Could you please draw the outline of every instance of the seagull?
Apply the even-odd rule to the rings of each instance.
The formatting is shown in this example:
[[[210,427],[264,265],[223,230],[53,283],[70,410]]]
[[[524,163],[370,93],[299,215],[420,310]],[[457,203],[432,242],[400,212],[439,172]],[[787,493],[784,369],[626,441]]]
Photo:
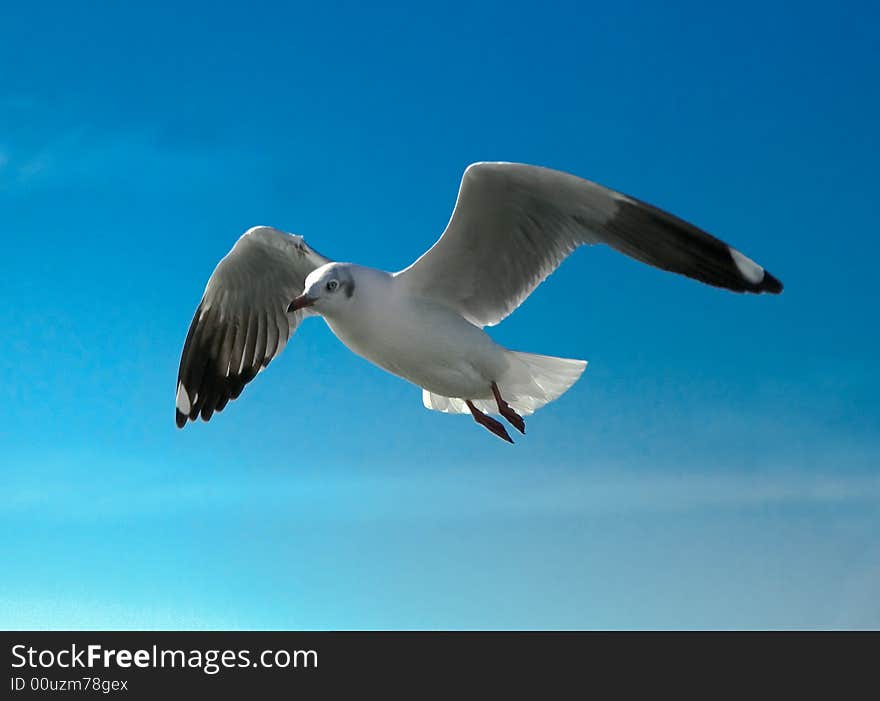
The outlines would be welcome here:
[[[247,230],[215,268],[193,318],[182,350],[176,394],[176,425],[181,428],[200,417],[207,422],[279,355],[304,317],[321,316],[338,339],[354,353],[421,388],[424,407],[440,412],[470,414],[475,421],[505,441],[514,442],[503,424],[491,415],[500,416],[521,433],[525,433],[525,417],[564,394],[580,377],[587,362],[509,350],[493,341],[483,328],[499,323],[517,307],[580,245],[604,244],[649,265],[739,293],[781,293],[783,284],[753,260],[692,224],[642,201],[571,174],[538,166],[501,162],[479,162],[465,169],[451,220],[435,244],[407,268],[394,273],[329,259],[310,247],[303,238],[263,225]]]

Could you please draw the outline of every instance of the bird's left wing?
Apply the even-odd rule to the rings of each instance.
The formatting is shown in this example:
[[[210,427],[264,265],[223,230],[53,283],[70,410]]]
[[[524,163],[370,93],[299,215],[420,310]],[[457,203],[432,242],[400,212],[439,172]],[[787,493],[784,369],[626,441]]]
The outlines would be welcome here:
[[[268,227],[256,227],[247,231],[219,263],[210,278],[190,326],[183,349],[179,369],[176,398],[176,423],[179,428],[201,416],[207,422],[215,411],[222,411],[229,400],[237,398],[247,384],[280,353],[304,316],[304,311],[287,312],[290,302],[302,293],[305,279],[311,271],[331,261],[309,247],[302,238]]]
[[[409,267],[396,274],[411,295],[426,297],[453,308],[479,327],[496,324],[514,310],[574,249],[583,244],[604,244],[650,265],[737,292],[781,292],[782,284],[755,262],[705,231],[649,204],[574,175],[537,166],[512,163],[474,163],[464,173],[453,215],[439,241]]]

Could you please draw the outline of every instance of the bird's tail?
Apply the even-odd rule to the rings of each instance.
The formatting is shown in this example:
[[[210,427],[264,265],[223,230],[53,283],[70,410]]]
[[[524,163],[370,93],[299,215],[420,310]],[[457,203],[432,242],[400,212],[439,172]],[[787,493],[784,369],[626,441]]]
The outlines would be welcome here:
[[[561,396],[578,380],[586,367],[588,361],[561,358],[513,351],[507,351],[508,367],[497,382],[500,394],[506,402],[522,416],[526,416]],[[423,389],[423,402],[426,408],[448,413],[470,413],[464,399],[444,397]],[[480,399],[472,397],[475,407],[486,413],[497,413],[497,407],[493,397]]]

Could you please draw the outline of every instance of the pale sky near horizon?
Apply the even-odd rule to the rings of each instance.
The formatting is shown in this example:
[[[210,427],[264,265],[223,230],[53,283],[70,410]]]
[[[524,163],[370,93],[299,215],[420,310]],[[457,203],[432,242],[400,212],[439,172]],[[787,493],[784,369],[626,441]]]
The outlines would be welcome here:
[[[876,3],[743,3],[728,8],[700,3],[446,3],[434,6],[278,3],[74,5],[36,2],[7,7],[0,32],[0,212],[6,255],[0,257],[0,323],[7,333],[0,407],[0,628],[880,628],[880,381],[877,376],[878,137],[880,82]],[[435,240],[449,218],[463,168],[477,159],[524,161],[566,170],[635,195],[702,226],[764,265],[787,285],[781,297],[735,295],[646,267],[607,249],[580,250],[491,336],[513,349],[589,360],[584,376],[565,397],[529,418],[527,435],[509,447],[465,418],[427,412],[418,389],[369,365],[343,348],[319,319],[305,322],[281,357],[213,421],[175,429],[173,411],[177,363],[189,322],[212,268],[246,228],[261,223],[302,234],[319,252],[392,271],[406,266]]]

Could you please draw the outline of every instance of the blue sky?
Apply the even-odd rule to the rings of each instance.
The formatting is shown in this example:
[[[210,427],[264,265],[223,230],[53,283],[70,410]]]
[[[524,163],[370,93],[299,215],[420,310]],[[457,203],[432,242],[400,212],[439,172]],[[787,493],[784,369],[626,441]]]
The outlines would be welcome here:
[[[722,7],[704,3],[445,3],[430,6],[339,4],[108,4],[20,3],[5,9],[0,35],[0,214],[5,254],[0,257],[0,324],[6,331],[0,410],[0,626],[11,628],[677,628],[880,627],[880,382],[877,377],[878,137],[880,90],[876,3],[764,3]],[[782,297],[742,297],[656,271],[604,249],[581,250],[491,335],[514,349],[590,360],[576,388],[529,420],[527,436],[511,447],[463,418],[425,411],[417,389],[350,354],[318,319],[306,322],[281,357],[212,423],[174,429],[173,402],[179,354],[189,321],[213,266],[245,228],[262,223],[303,234],[322,254],[394,271],[429,247],[446,223],[466,164],[491,159],[523,161],[564,169],[628,192],[692,220],[755,258],[787,284]]]

